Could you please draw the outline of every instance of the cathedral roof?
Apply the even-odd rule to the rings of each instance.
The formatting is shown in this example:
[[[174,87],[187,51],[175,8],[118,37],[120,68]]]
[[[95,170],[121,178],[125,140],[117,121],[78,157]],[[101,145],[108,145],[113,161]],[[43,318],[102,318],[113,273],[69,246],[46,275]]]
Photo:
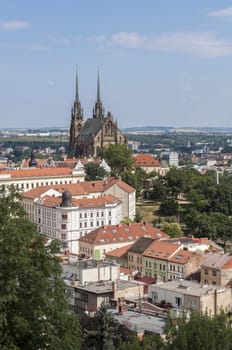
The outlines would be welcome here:
[[[93,135],[97,135],[95,134],[101,129],[102,121],[100,118],[88,118],[85,122],[84,126],[83,126],[77,139],[79,140],[77,141],[89,141],[91,140]]]

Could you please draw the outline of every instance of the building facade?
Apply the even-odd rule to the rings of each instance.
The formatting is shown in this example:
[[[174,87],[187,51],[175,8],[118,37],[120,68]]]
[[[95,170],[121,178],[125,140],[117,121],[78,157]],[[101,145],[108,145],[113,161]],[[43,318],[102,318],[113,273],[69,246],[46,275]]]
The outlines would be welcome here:
[[[61,245],[64,250],[77,254],[79,254],[79,238],[102,225],[113,225],[118,224],[121,220],[121,201],[110,195],[94,198],[73,199],[71,192],[66,190],[62,193],[62,197],[54,191],[51,195],[45,195],[39,198],[33,205],[34,214],[33,217],[37,226],[38,232],[45,235],[47,238],[60,241]]]
[[[99,73],[98,71],[97,90],[97,97],[93,111],[93,116],[84,121],[83,111],[79,97],[78,84],[78,79],[76,74],[76,94],[74,103],[71,114],[70,137],[69,141],[68,154],[69,157],[85,157],[92,156],[97,157],[102,149],[112,144],[127,144],[126,136],[118,129],[117,123],[109,110],[106,115],[103,106],[100,95],[100,84]]]

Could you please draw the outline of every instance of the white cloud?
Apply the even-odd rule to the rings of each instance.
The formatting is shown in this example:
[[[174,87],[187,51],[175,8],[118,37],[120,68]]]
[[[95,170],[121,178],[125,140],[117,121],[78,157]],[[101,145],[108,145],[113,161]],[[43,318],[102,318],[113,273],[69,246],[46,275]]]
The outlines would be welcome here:
[[[232,7],[227,7],[229,8],[220,9],[222,10],[213,11],[209,12],[208,16],[209,14],[209,16],[218,17],[225,17],[232,16]]]
[[[130,48],[138,48],[146,46],[146,41],[148,40],[144,37],[135,32],[121,32],[119,33],[113,34],[111,37],[111,42],[114,44],[124,46]]]
[[[92,42],[101,43],[107,40],[107,37],[104,35],[95,35],[97,36],[92,36],[87,38],[88,41]]]
[[[181,32],[168,34],[164,34],[156,37],[143,36],[137,33],[133,32],[121,32],[112,35],[106,42],[111,44],[128,48],[133,48],[149,50],[171,52],[185,54],[191,54],[202,57],[216,57],[230,55],[232,54],[232,42],[227,41],[222,39],[218,39],[213,33],[209,32]]]
[[[27,28],[30,26],[30,23],[25,21],[10,21],[6,22],[1,22],[0,25],[0,30],[5,31],[15,31]]]

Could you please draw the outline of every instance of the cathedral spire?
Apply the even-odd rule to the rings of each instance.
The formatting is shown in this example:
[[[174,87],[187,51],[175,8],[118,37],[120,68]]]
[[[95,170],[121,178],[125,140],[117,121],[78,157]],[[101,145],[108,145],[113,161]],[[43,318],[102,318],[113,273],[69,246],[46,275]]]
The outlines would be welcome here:
[[[98,67],[97,84],[97,98],[95,104],[95,106],[93,112],[93,118],[104,118],[104,109],[101,101],[100,94],[100,80],[99,67]]]
[[[98,70],[97,83],[97,102],[100,103],[101,102],[100,95],[100,79],[99,72],[99,68],[98,66]]]
[[[78,71],[76,66],[76,102],[79,102],[79,96],[78,81]]]

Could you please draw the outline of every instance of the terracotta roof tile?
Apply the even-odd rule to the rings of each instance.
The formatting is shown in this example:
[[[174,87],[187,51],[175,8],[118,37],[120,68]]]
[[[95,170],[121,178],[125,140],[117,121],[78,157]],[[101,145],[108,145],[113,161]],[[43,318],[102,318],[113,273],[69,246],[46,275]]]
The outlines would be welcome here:
[[[173,257],[168,258],[168,261],[174,263],[182,264],[186,264],[196,253],[185,250],[179,250],[179,251],[172,256]]]
[[[114,257],[121,258],[125,256],[127,256],[128,249],[134,244],[130,244],[125,246],[124,246],[111,251],[106,252],[106,258],[107,256],[111,257]]]
[[[53,189],[61,193],[65,190],[69,190],[72,194],[73,196],[82,195],[87,195],[91,193],[103,193],[109,188],[115,184],[116,184],[124,190],[129,193],[133,192],[136,190],[119,179],[109,179],[109,181],[90,181],[80,182],[73,184],[63,184],[57,185],[41,186],[30,190],[23,193],[23,197],[26,198],[34,199],[44,193],[49,189]],[[70,171],[72,170],[70,169],[66,169]],[[67,168],[63,168],[61,169],[65,169]],[[60,168],[55,168],[58,169]],[[1,175],[1,170],[0,173]]]
[[[142,223],[132,223],[128,225],[126,224],[113,225],[111,226],[104,226],[97,229],[80,238],[79,242],[80,241],[86,242],[92,244],[99,245],[117,243],[127,243],[134,242],[142,236],[146,236],[155,239],[165,238],[169,235],[161,231],[151,225]]]
[[[168,260],[176,251],[180,249],[182,245],[179,243],[171,243],[161,240],[159,241],[155,241],[144,251],[143,256],[155,258],[164,260]]]
[[[42,168],[24,169],[6,170],[2,170],[0,171],[0,175],[3,174],[10,174],[12,179],[13,178],[26,178],[45,177],[49,177],[67,175],[72,175],[72,170],[69,168],[63,168],[58,167],[54,168]]]
[[[140,166],[159,167],[160,165],[159,161],[156,159],[150,154],[139,154],[135,156],[135,164],[136,166]]]
[[[72,200],[72,205],[73,207],[77,207],[81,209],[98,208],[102,208],[110,204],[119,204],[122,202],[121,201],[111,195],[106,195],[106,196],[94,198],[73,199]],[[55,207],[60,204],[61,204],[61,197],[48,196],[44,196],[42,200],[42,205],[43,205],[47,207]]]

